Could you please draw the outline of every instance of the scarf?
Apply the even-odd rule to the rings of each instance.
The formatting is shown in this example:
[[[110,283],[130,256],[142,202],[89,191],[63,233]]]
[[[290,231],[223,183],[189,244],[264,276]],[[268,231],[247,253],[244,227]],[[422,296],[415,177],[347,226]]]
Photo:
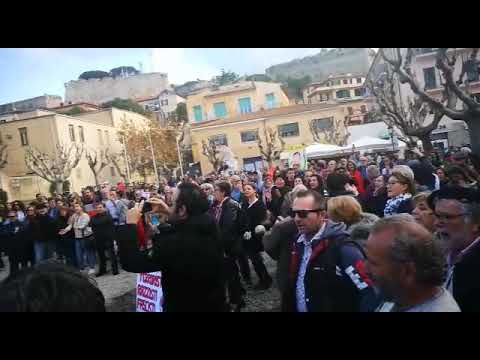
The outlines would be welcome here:
[[[413,196],[409,193],[405,193],[397,196],[388,200],[385,207],[384,212],[385,217],[391,216],[397,213],[397,211],[399,207],[402,202],[411,198]]]

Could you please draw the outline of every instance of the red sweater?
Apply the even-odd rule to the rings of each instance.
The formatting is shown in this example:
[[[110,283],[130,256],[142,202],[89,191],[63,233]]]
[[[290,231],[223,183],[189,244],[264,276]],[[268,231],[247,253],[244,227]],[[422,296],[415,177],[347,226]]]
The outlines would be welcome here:
[[[354,180],[357,187],[358,192],[361,194],[365,193],[364,180],[359,170],[355,170],[352,174],[350,171],[350,175],[353,180]]]

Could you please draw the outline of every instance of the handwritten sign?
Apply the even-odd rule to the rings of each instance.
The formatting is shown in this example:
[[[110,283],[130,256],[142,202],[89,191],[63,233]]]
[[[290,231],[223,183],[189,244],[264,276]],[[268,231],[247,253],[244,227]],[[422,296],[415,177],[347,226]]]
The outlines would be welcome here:
[[[161,280],[161,272],[154,272],[152,273],[141,273],[137,275],[136,298],[136,312],[163,312],[163,294]]]

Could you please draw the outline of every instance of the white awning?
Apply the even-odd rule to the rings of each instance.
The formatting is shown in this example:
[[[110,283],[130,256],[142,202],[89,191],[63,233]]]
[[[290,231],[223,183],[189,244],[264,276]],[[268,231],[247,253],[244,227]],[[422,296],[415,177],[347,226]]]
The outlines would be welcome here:
[[[328,144],[315,144],[308,146],[305,150],[306,156],[307,158],[311,158],[325,156],[340,154],[346,152],[346,149],[342,147],[336,145]]]

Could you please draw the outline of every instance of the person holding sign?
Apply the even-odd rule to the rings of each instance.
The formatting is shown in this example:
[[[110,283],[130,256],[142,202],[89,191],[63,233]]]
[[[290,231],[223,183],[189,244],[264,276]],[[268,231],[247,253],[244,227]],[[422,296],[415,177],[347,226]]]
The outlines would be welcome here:
[[[208,215],[208,200],[198,185],[190,183],[183,183],[178,186],[175,198],[175,206],[171,209],[161,199],[158,203],[160,212],[168,216],[168,226],[158,227],[154,238],[152,250],[147,254],[140,252],[137,245],[136,236],[136,225],[141,216],[141,211],[137,206],[127,212],[127,218],[126,225],[119,227],[118,237],[120,260],[123,270],[136,273],[148,273],[162,271],[162,286],[164,297],[163,311],[168,312],[222,312],[227,310],[225,295],[224,251],[217,227],[213,218]]]

